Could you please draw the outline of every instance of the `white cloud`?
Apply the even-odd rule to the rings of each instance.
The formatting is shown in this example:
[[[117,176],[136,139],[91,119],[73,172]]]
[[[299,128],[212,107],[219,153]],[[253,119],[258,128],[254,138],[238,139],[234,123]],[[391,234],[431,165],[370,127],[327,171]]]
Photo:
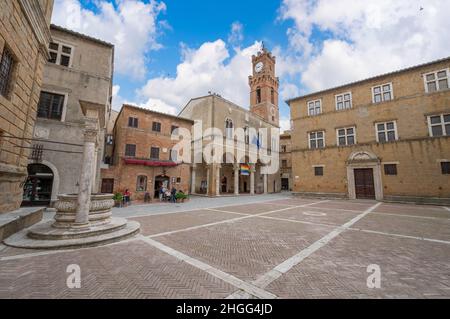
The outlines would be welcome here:
[[[290,130],[291,130],[291,120],[288,118],[280,118],[280,131],[283,132]]]
[[[381,0],[373,1],[351,0],[284,0],[280,10],[280,19],[293,20],[296,25],[287,32],[290,43],[289,49],[294,51],[286,57],[296,62],[302,62],[296,64],[297,72],[301,74],[301,84],[308,91],[321,89],[418,64],[447,56],[450,51],[450,32],[446,32],[450,27],[448,16],[450,9],[450,1],[429,0],[425,2],[418,0]],[[314,38],[315,29],[327,37],[323,40]]]
[[[140,0],[116,0],[115,4],[102,0],[95,1],[98,11],[95,12],[82,7],[78,0],[55,0],[52,22],[56,24],[100,39],[115,44],[115,71],[121,74],[129,76],[136,79],[144,79],[147,72],[146,61],[146,54],[152,50],[157,50],[162,47],[157,41],[157,16],[167,8],[163,2],[153,1],[146,3]],[[162,27],[167,28],[164,22]]]
[[[163,76],[151,79],[146,84],[139,92],[142,99],[149,100],[156,104],[179,110],[186,105],[191,98],[207,95],[209,90],[216,93],[244,107],[249,105],[249,94],[248,77],[251,73],[251,56],[257,53],[261,45],[258,41],[244,49],[235,48],[232,57],[224,41],[219,39],[213,42],[206,42],[196,49],[192,49],[183,44],[181,48],[183,59],[182,63],[177,66],[177,73],[175,77],[167,77]]]
[[[228,38],[228,42],[233,45],[235,46],[239,46],[242,41],[243,41],[244,37],[243,31],[244,27],[239,21],[235,21],[237,22],[233,22],[231,26],[231,31]]]

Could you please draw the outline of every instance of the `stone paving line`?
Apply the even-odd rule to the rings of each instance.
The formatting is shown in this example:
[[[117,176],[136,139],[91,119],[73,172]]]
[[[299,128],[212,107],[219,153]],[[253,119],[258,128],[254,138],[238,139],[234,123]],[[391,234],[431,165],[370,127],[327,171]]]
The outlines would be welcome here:
[[[321,248],[325,246],[333,239],[338,236],[382,204],[383,203],[377,203],[366,210],[348,222],[342,225],[337,227],[332,231],[295,255],[281,263],[268,272],[252,282],[252,284],[263,289],[294,267],[300,263],[309,256]],[[231,299],[244,298],[249,297],[244,293],[237,291],[226,298]]]
[[[122,217],[129,219],[130,218],[146,217],[162,215],[173,214],[192,212],[192,211],[207,210],[211,209],[229,207],[236,206],[237,204],[236,203],[233,203],[229,204],[217,206],[207,207],[199,207],[191,209],[185,210],[178,210],[166,212],[162,212],[150,214],[145,214],[145,213],[137,215],[128,215]],[[271,203],[267,203],[275,200],[284,199],[289,199],[289,197],[285,197],[287,198],[279,198],[273,199],[273,198],[261,201],[257,201],[248,203],[239,204],[237,205],[265,204],[273,204]],[[280,204],[281,205],[287,206],[291,206],[291,208],[297,207],[296,205]]]
[[[224,272],[205,263],[201,261],[186,255],[161,243],[154,240],[138,234],[138,238],[148,244],[178,259],[199,269],[204,271],[213,276],[223,281],[228,283],[252,296],[262,299],[273,299],[277,298],[277,296],[265,290],[255,286],[240,279],[234,276]]]

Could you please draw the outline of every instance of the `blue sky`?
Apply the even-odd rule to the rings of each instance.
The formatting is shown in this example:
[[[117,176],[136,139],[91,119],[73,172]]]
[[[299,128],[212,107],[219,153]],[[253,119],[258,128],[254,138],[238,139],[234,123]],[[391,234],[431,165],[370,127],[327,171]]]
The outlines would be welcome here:
[[[114,105],[117,110],[123,102],[138,104],[144,107],[175,114],[193,97],[203,95],[211,90],[244,107],[248,107],[248,89],[247,78],[251,71],[250,58],[257,50],[262,40],[277,57],[277,74],[280,78],[280,110],[283,130],[289,128],[289,109],[283,101],[291,97],[444,57],[450,56],[450,33],[441,31],[449,29],[450,23],[446,13],[450,12],[450,1],[428,0],[425,4],[420,0],[243,0],[214,1],[194,0],[187,1],[177,0],[56,0],[52,21],[56,24],[114,43],[116,47]]]

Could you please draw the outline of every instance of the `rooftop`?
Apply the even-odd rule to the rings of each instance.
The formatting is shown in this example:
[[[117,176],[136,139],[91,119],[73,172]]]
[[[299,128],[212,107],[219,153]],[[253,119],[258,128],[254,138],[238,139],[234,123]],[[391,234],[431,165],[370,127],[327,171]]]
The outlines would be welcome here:
[[[63,27],[52,24],[50,26],[51,31],[52,30],[54,30],[63,32],[68,33],[74,36],[88,40],[103,45],[110,47],[114,47],[114,45],[108,42],[89,36]]]
[[[324,93],[338,89],[370,81],[381,78],[398,74],[406,72],[424,67],[435,64],[443,62],[448,61],[450,62],[450,57],[444,58],[421,64],[391,72],[364,79],[338,86],[329,88],[322,90],[310,93],[287,100],[286,99],[286,103],[290,106],[291,102],[316,95]]]
[[[137,106],[128,104],[124,104],[120,112],[125,108],[131,108],[137,110],[142,111],[146,113],[154,114],[162,116],[164,116],[180,120],[189,122],[193,124],[194,122],[193,120],[178,116],[166,113],[164,113],[152,110]]]

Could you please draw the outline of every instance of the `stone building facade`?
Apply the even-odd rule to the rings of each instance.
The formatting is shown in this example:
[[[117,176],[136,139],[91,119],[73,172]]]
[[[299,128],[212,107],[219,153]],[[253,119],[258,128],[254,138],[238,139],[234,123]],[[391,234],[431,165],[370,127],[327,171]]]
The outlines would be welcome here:
[[[292,191],[293,184],[292,173],[292,150],[291,135],[291,131],[286,131],[280,135],[280,166],[281,188],[284,191]]]
[[[296,98],[289,101],[293,123],[292,148],[294,191],[303,194],[317,194],[353,198],[372,198],[380,200],[396,200],[422,202],[450,203],[450,58],[447,58],[357,82]]]
[[[25,0],[12,1],[8,0],[0,0],[0,155],[0,213],[16,210],[20,207],[22,200],[22,185],[27,176],[27,163],[30,152],[30,140],[32,136],[43,73],[44,64],[49,56],[48,47],[51,38],[49,28],[53,5],[53,0],[43,0],[39,1]]]
[[[211,196],[249,194],[259,194],[271,192],[278,192],[282,189],[279,171],[279,124],[278,91],[279,80],[275,75],[275,59],[268,50],[263,49],[257,55],[252,57],[253,75],[249,77],[250,93],[250,110],[241,107],[215,94],[192,99],[182,110],[179,115],[197,122],[201,121],[204,135],[202,141],[202,153],[208,153],[205,149],[212,149],[211,144],[217,144],[216,141],[223,145],[236,140],[238,129],[244,130],[246,136],[242,138],[243,146],[235,144],[234,153],[223,150],[224,155],[211,161],[207,161],[201,154],[193,154],[193,162],[191,177],[191,192]],[[274,163],[264,163],[259,160],[252,162],[252,158],[260,149],[277,159],[276,171],[267,174],[263,172],[263,167]],[[258,136],[251,135],[251,128],[257,132],[263,128],[268,130],[264,140]],[[212,128],[220,129],[219,136],[212,132],[207,132]],[[244,154],[243,158],[237,158],[238,148]],[[193,145],[199,141],[193,132]],[[256,143],[258,148],[255,153]],[[272,128],[276,133],[272,132]]]
[[[147,192],[152,199],[158,196],[158,191],[162,184],[167,188],[173,187],[188,194],[190,182],[190,163],[178,163],[176,156],[172,151],[178,140],[172,140],[172,133],[176,128],[190,130],[193,124],[191,120],[171,115],[161,113],[130,105],[123,105],[115,123],[113,134],[113,142],[112,165],[107,169],[102,169],[102,193],[124,192],[127,188],[131,192],[133,200],[143,200]]]
[[[37,112],[36,126],[34,130],[33,153],[29,160],[28,171],[29,177],[24,186],[23,199],[23,205],[50,205],[57,200],[58,194],[78,194],[80,183],[80,174],[83,162],[83,149],[86,139],[94,139],[95,145],[92,172],[93,179],[91,187],[93,193],[100,192],[100,169],[103,164],[105,143],[105,130],[111,111],[112,83],[113,74],[114,46],[106,42],[51,24],[51,29],[52,42],[48,45],[50,57],[45,66],[43,80]],[[43,154],[36,154],[41,148]]]

